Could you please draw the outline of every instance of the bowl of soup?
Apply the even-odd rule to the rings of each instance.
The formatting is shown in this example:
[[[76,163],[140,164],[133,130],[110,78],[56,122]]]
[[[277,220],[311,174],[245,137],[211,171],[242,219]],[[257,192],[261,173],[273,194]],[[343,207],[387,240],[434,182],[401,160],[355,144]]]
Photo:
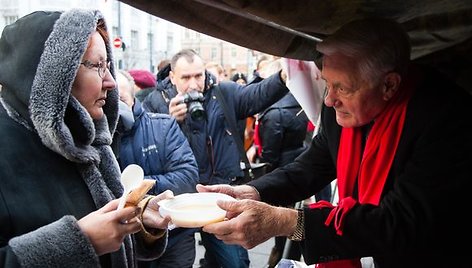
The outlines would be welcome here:
[[[217,205],[217,200],[235,200],[234,198],[228,195],[220,193],[214,193],[208,192],[206,193],[187,193],[178,195],[171,199],[163,200],[159,202],[160,207],[159,210],[160,214],[164,217],[169,215],[172,221],[172,224],[176,227],[195,228],[204,226],[208,224],[223,221],[225,218],[226,212]]]

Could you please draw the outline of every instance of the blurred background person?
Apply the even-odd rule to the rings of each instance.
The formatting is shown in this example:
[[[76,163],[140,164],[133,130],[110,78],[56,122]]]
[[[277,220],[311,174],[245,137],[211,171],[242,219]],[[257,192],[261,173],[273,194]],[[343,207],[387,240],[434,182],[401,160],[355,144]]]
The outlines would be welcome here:
[[[240,72],[235,73],[231,78],[231,81],[233,81],[237,83],[242,85],[246,85],[247,84],[247,80],[246,76],[242,73]]]
[[[138,99],[134,98],[133,81],[131,75],[121,69],[117,73],[117,81],[121,100],[128,105],[120,109],[128,109],[133,115],[133,124],[121,124],[126,127],[122,133],[120,140],[119,163],[122,169],[131,164],[137,164],[143,168],[146,179],[152,179],[156,181],[155,187],[150,190],[149,194],[158,194],[170,189],[175,195],[186,193],[195,192],[195,186],[198,181],[198,168],[195,158],[188,142],[175,120],[167,114],[148,113],[144,111]],[[195,260],[195,240],[194,236],[195,230],[187,228],[176,228],[169,231],[169,238],[166,250],[159,259],[151,262],[140,262],[138,267],[192,267]]]
[[[279,72],[259,83],[243,86],[231,81],[224,81],[216,84],[211,74],[205,70],[205,64],[199,55],[193,50],[185,49],[175,54],[171,60],[171,71],[169,75],[174,90],[178,92],[174,98],[170,99],[168,111],[176,119],[187,138],[197,160],[199,171],[199,182],[206,185],[223,183],[227,184],[234,183],[238,177],[243,177],[244,173],[241,167],[241,157],[235,141],[240,137],[228,129],[229,124],[228,120],[237,121],[265,109],[285,95],[289,91],[284,83],[285,73]],[[201,232],[202,241],[207,252],[211,253],[217,261],[216,267],[249,267],[249,260],[247,250],[237,245],[227,245],[212,235]],[[204,116],[200,118],[195,118],[191,116],[187,103],[183,103],[184,95],[195,91],[204,95],[204,99],[201,104],[205,112]],[[219,93],[225,102],[231,118],[221,117],[224,113]],[[205,263],[205,267],[215,267],[214,264]],[[158,103],[162,98],[156,94]]]
[[[225,70],[222,66],[222,65],[216,62],[212,61],[205,63],[205,69],[216,77],[216,83],[227,80],[227,75]]]
[[[257,116],[258,124],[257,138],[261,162],[265,162],[270,164],[270,171],[290,163],[307,148],[304,143],[307,131],[308,118],[304,111],[290,91],[284,97],[268,108]],[[278,264],[283,254],[287,238],[284,236],[275,237],[275,244],[271,251],[268,262],[268,267],[273,268]],[[274,71],[281,68],[279,60],[275,60],[265,65],[261,70],[265,68],[260,74],[265,77]],[[296,247],[292,247],[289,256],[285,257],[288,259],[300,260],[301,253]],[[294,207],[294,203],[289,207]]]
[[[155,75],[149,71],[142,69],[133,69],[128,71],[131,76],[133,77],[134,83],[134,90],[135,96],[141,103],[147,95],[154,90],[157,84],[157,80]]]

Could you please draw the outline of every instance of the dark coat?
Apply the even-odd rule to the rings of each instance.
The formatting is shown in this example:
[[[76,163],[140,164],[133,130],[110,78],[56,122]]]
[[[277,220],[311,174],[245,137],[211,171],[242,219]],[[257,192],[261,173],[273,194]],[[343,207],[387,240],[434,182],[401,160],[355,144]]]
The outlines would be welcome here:
[[[264,111],[258,118],[259,124],[259,135],[262,147],[262,161],[270,163],[272,169],[285,165],[291,162],[305,150],[304,141],[306,136],[308,120],[300,105],[289,91],[286,96]]]
[[[198,168],[194,155],[186,138],[180,129],[175,119],[166,114],[150,113],[146,112],[139,101],[136,99],[133,108],[134,120],[134,124],[130,130],[124,132],[121,138],[120,145],[120,153],[119,162],[122,170],[130,164],[137,164],[142,167],[144,171],[145,179],[152,179],[156,180],[155,187],[150,190],[149,194],[158,194],[170,189],[176,195],[184,193],[189,193],[197,191],[195,187],[198,182]],[[187,233],[196,231],[188,228],[177,228],[169,232],[169,236],[168,247],[171,248],[174,243],[178,243],[180,238],[188,237]]]
[[[304,250],[304,258],[308,264],[345,258],[373,256],[377,267],[470,267],[469,248],[462,246],[470,242],[471,230],[464,221],[464,216],[469,210],[471,185],[472,147],[472,125],[471,96],[458,88],[450,81],[440,80],[438,74],[424,73],[424,77],[409,103],[403,131],[392,166],[383,191],[379,206],[357,204],[346,216],[343,236],[336,235],[333,226],[326,227],[324,223],[328,213],[327,209],[305,210],[305,239],[302,243]],[[264,201],[275,204],[288,204],[307,198],[320,190],[336,178],[336,164],[341,128],[336,122],[334,108],[323,107],[320,132],[313,140],[310,148],[292,163],[248,184],[255,186]]]
[[[121,138],[121,144],[119,162],[122,170],[129,164],[138,164],[143,168],[146,179],[153,179],[157,182],[154,188],[150,190],[150,194],[159,194],[166,190],[172,190],[176,195],[181,193],[196,192],[195,187],[198,182],[198,170],[195,158],[186,138],[180,129],[175,119],[166,114],[146,113],[137,99],[133,108],[133,112],[135,120],[133,128],[125,132]]]
[[[0,43],[0,82],[2,86],[0,107],[0,267],[108,267],[136,267],[136,257],[156,258],[162,254],[166,244],[166,238],[158,240],[152,248],[145,248],[139,236],[126,236],[120,249],[112,253],[98,256],[91,242],[77,225],[77,220],[122,195],[123,189],[119,181],[120,171],[110,146],[118,115],[118,90],[107,91],[106,103],[103,107],[104,115],[101,119],[93,120],[87,111],[70,92],[83,56],[87,48],[90,35],[95,31],[98,19],[104,19],[100,11],[72,10],[64,13],[54,12],[35,12],[22,18],[4,29]],[[108,59],[113,60],[109,44],[106,48]],[[114,75],[112,66],[109,71]]]
[[[172,84],[169,77],[168,77],[158,83],[155,90],[154,90],[145,97],[142,103],[143,108],[147,111],[157,113],[169,114],[169,104],[170,100],[176,96],[177,92],[175,88]]]

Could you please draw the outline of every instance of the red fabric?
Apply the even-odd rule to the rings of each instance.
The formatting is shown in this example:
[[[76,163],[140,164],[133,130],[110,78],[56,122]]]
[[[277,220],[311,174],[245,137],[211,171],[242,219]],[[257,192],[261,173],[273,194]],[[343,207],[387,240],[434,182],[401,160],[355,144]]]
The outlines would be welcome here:
[[[157,83],[155,75],[150,72],[150,71],[139,69],[132,69],[134,70],[129,70],[129,74],[133,77],[135,84],[141,89],[153,87],[155,87]]]
[[[362,265],[360,261],[356,259],[351,259],[353,260],[339,260],[322,263],[317,264],[316,263],[315,268],[362,268]]]
[[[360,127],[356,128],[343,128],[342,130],[337,162],[337,175],[340,200],[344,198],[352,195],[356,179],[358,180],[358,199],[361,204],[367,204],[379,205],[381,194],[393,161],[403,128],[408,102],[411,94],[401,94],[397,94],[394,98],[376,120],[373,125],[367,140],[364,151],[361,158],[362,142],[362,130]],[[412,90],[405,90],[405,93],[409,93]]]
[[[254,145],[256,146],[257,152],[257,156],[261,157],[262,155],[262,143],[259,134],[259,122],[258,117],[255,122],[254,131]]]
[[[324,225],[328,226],[334,219],[334,226],[338,235],[342,235],[345,214],[344,211],[349,210],[358,202],[354,198],[350,197],[345,198],[341,199],[337,207],[333,206],[330,202],[322,200],[318,202],[310,204],[309,207],[311,209],[330,208],[332,209],[327,218]],[[314,268],[363,268],[359,259],[348,259],[346,260],[339,260],[321,263],[316,264]]]
[[[315,128],[314,124],[310,121],[308,121],[307,128],[307,132],[311,132],[315,130]]]
[[[334,220],[334,226],[338,235],[343,235],[344,218],[350,210],[356,205],[357,201],[352,196],[357,178],[358,184],[358,201],[362,204],[369,204],[378,205],[380,201],[381,195],[391,167],[402,132],[405,119],[408,102],[413,88],[409,85],[405,89],[394,97],[374,123],[366,141],[364,152],[361,155],[362,149],[362,130],[360,127],[354,128],[343,128],[341,134],[340,145],[338,150],[337,167],[337,175],[339,195],[339,203],[336,207],[327,202],[321,201],[311,205],[310,208],[323,208],[328,207],[332,209],[324,225],[329,226]],[[353,259],[351,260],[342,260],[318,264],[316,268],[356,268],[361,267],[360,259]]]

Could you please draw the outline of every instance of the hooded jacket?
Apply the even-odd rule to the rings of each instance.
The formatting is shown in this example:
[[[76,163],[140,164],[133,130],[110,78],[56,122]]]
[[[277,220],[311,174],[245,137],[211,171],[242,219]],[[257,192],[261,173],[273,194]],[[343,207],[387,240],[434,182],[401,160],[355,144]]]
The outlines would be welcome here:
[[[98,257],[90,242],[77,225],[77,220],[122,195],[123,190],[119,181],[120,171],[110,146],[118,115],[118,89],[108,91],[102,119],[94,121],[85,109],[71,93],[72,85],[88,44],[90,35],[95,31],[98,20],[104,19],[100,11],[72,10],[64,13],[39,11],[32,13],[5,28],[0,39],[0,82],[2,86],[0,102],[0,149],[2,153],[0,159],[0,266],[53,267],[134,267],[136,263],[135,252],[141,252],[138,257],[158,257],[165,247],[165,239],[159,241],[153,249],[144,248],[138,237],[126,237],[121,248],[116,252]],[[107,43],[107,57],[112,60],[111,49]],[[114,69],[111,65],[110,71],[114,77]]]

